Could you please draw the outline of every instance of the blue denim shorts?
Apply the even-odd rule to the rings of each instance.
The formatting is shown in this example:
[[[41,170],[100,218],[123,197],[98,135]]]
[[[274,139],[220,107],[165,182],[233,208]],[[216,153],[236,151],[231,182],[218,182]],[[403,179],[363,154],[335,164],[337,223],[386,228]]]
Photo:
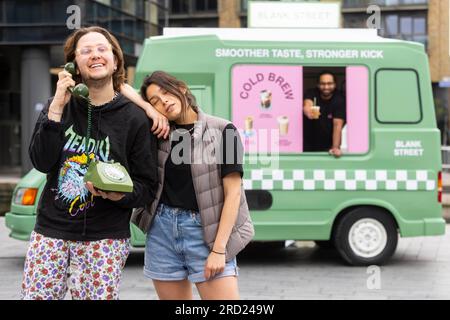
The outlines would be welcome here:
[[[164,204],[159,204],[151,229],[147,234],[145,254],[145,258],[144,275],[154,280],[169,281],[177,281],[187,279],[194,283],[202,282],[206,281],[204,274],[204,270],[207,258],[210,252],[208,246],[204,241],[201,221],[199,213],[195,211],[171,207]],[[224,271],[207,280],[229,276],[238,276],[238,269],[236,259],[235,258],[226,263]]]

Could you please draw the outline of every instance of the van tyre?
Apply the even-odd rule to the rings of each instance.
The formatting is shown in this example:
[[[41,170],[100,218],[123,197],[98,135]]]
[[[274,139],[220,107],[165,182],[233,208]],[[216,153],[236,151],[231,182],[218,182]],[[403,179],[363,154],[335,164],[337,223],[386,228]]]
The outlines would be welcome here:
[[[349,212],[336,224],[334,243],[338,251],[346,262],[352,265],[358,266],[369,265],[380,265],[387,261],[393,254],[396,249],[398,241],[398,234],[395,222],[390,214],[383,210],[378,208],[360,207]]]

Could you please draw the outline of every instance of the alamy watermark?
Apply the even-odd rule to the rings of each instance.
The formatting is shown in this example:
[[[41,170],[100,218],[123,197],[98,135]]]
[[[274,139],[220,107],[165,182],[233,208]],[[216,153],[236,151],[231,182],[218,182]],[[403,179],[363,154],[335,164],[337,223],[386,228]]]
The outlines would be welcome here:
[[[369,276],[366,281],[367,289],[372,290],[380,290],[381,288],[381,270],[380,266],[372,265],[367,268],[366,273],[370,275]]]
[[[69,30],[81,29],[81,10],[79,6],[75,5],[67,6],[66,13],[69,14],[69,15],[66,21],[66,25]]]
[[[372,29],[377,29],[377,30],[381,29],[381,10],[379,6],[375,5],[371,5],[367,8],[366,13],[371,15],[370,16],[367,20],[366,23],[367,28]]]

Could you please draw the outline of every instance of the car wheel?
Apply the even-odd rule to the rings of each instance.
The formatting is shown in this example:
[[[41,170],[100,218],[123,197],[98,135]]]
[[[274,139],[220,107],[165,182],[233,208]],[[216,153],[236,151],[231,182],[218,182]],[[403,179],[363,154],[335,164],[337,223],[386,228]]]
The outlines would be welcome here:
[[[380,265],[387,261],[393,254],[396,249],[398,241],[398,234],[395,222],[390,214],[379,208],[361,207],[348,212],[336,225],[335,234],[335,245],[341,255],[345,261],[352,265]]]

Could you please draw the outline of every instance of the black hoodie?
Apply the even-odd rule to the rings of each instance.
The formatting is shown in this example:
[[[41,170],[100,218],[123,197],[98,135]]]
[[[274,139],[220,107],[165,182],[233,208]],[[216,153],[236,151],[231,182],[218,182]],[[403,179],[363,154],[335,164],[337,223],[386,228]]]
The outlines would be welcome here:
[[[87,104],[73,97],[65,107],[60,123],[48,120],[48,110],[51,98],[40,115],[35,127],[29,150],[31,161],[36,169],[47,174],[47,180],[39,204],[35,231],[48,237],[78,241],[92,241],[106,239],[130,238],[130,217],[132,208],[142,206],[152,201],[156,189],[157,179],[156,165],[157,145],[156,137],[150,132],[151,124],[144,111],[120,94],[112,101],[102,106],[92,108],[92,119],[91,138],[89,142],[89,154],[94,154],[99,160],[120,162],[128,171],[134,183],[133,191],[119,201],[113,201],[99,197],[93,197],[86,188],[83,178],[87,170],[87,158],[84,152],[87,127]]]

